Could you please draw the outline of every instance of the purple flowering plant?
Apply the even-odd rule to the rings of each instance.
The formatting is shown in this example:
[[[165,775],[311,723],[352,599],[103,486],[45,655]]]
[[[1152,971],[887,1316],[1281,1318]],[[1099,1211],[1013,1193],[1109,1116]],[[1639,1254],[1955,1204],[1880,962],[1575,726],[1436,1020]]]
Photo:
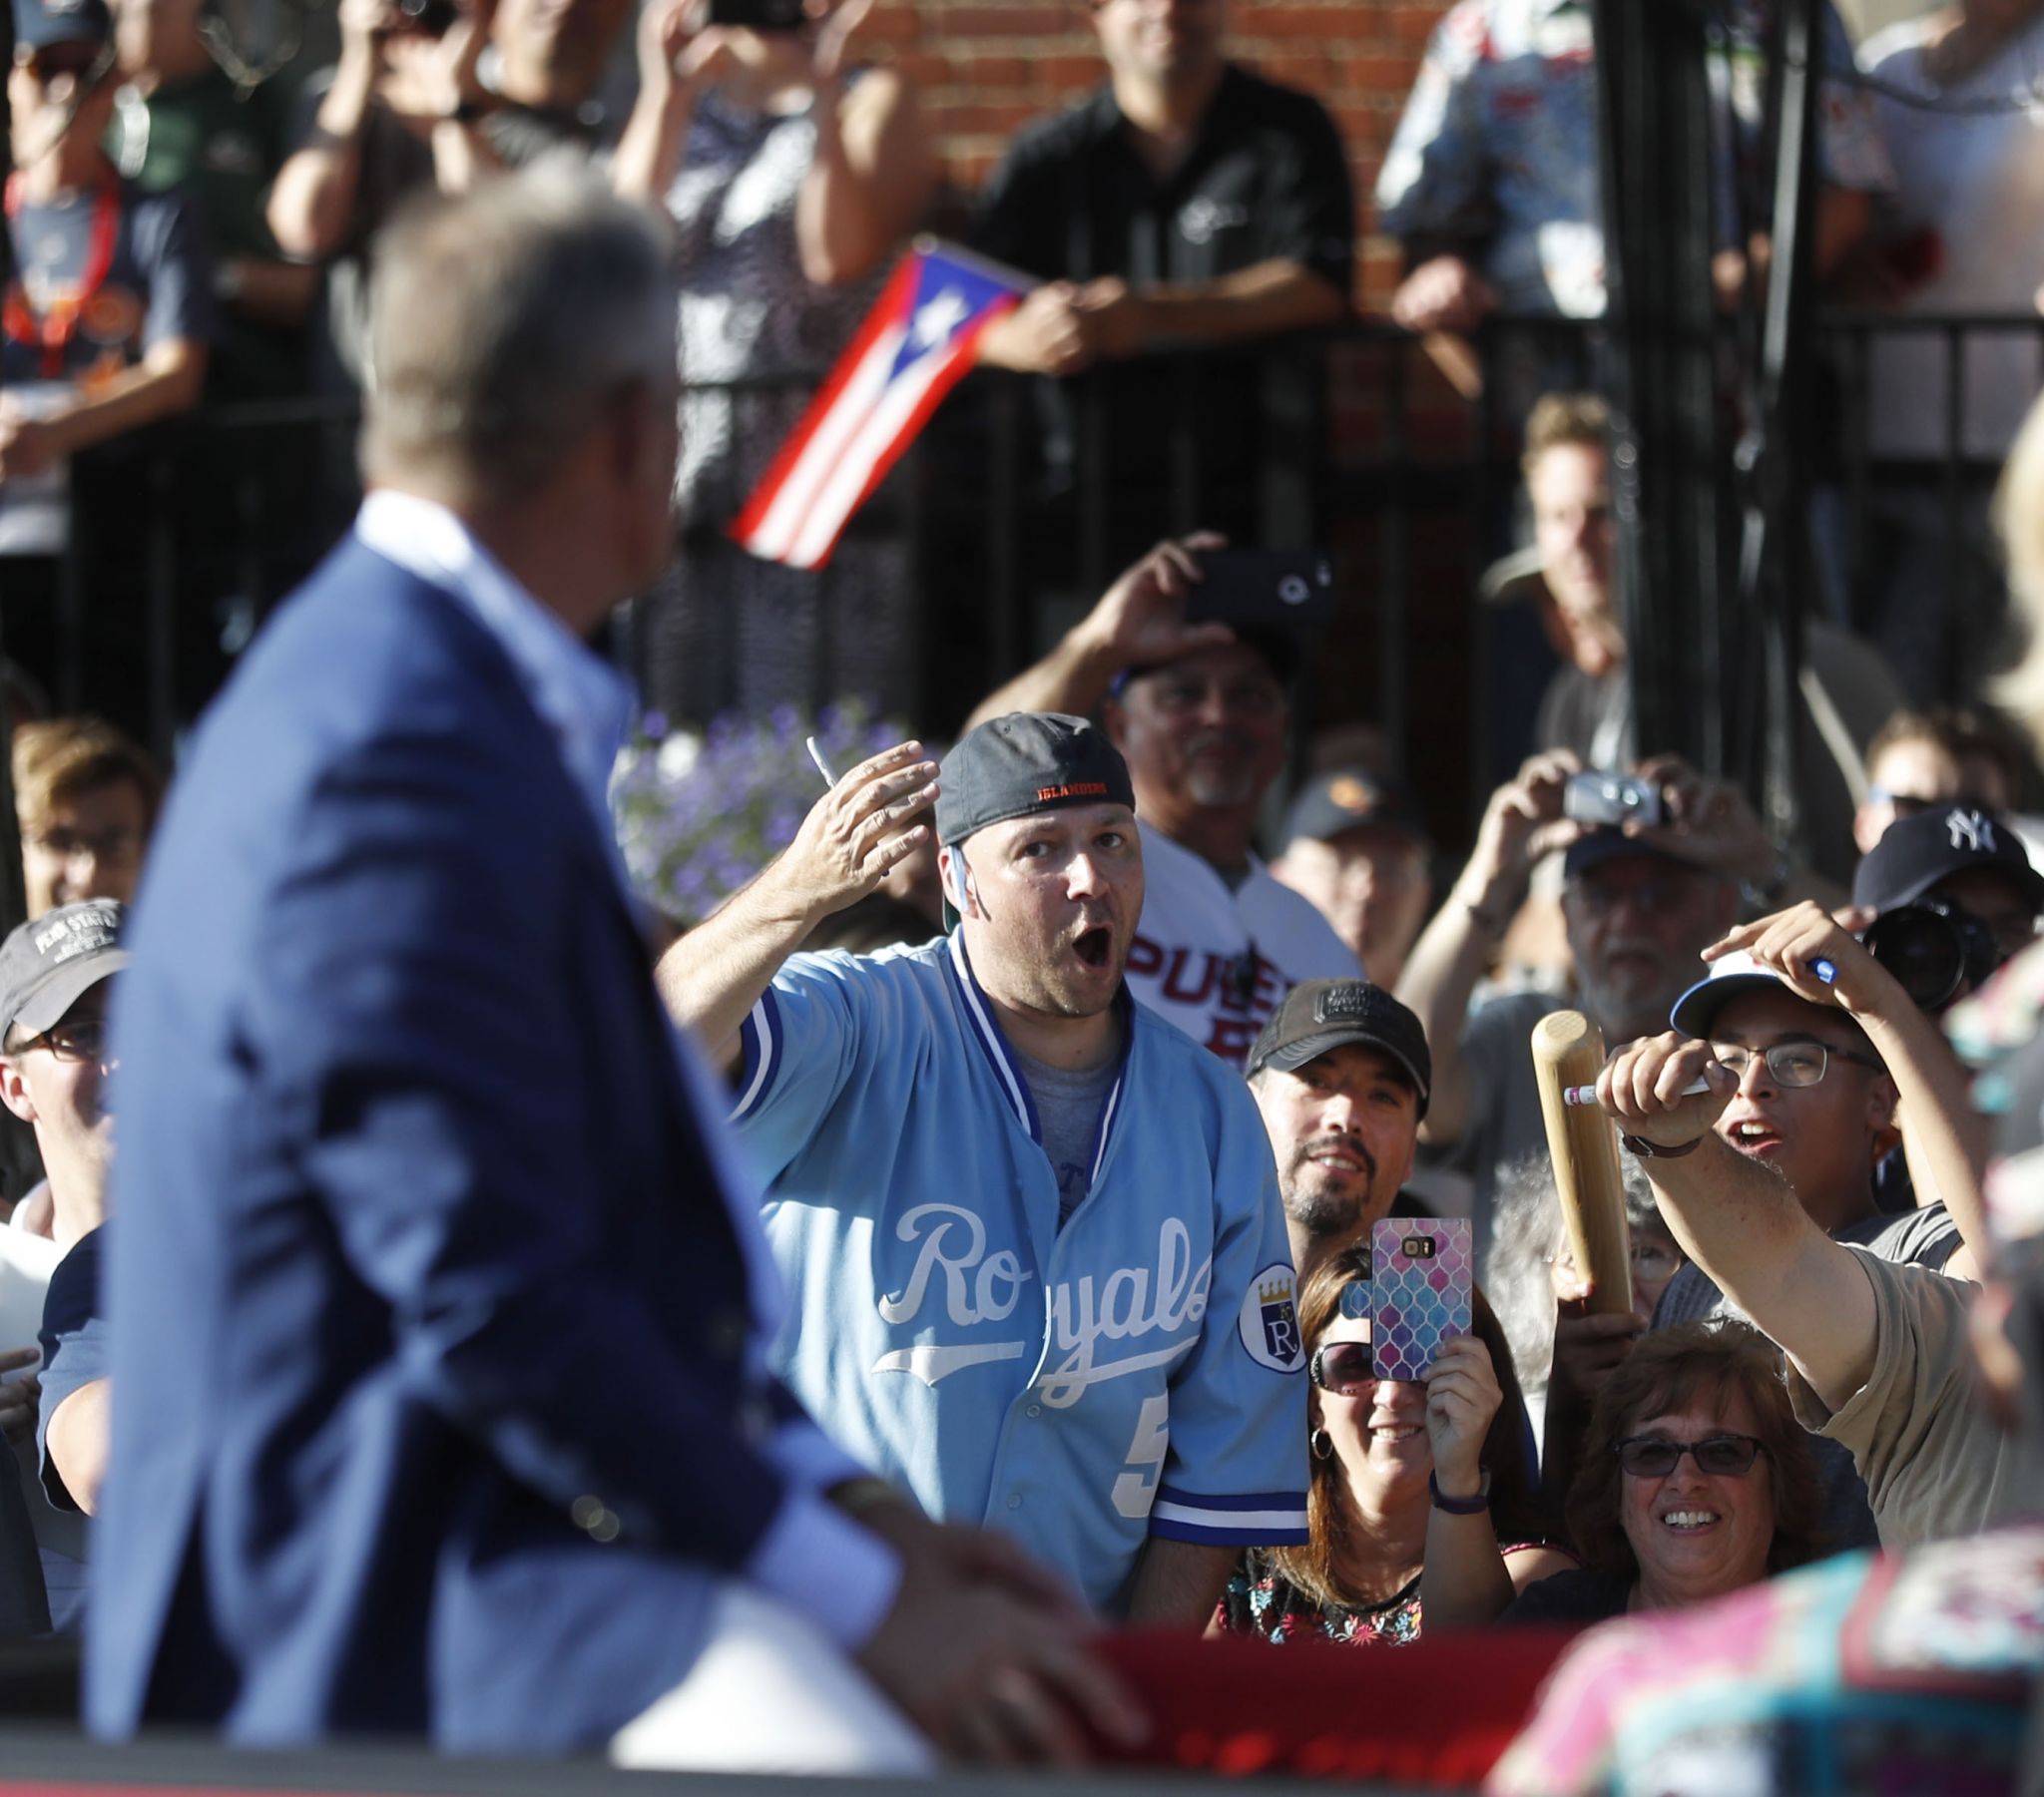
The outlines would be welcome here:
[[[779,705],[765,719],[727,712],[701,733],[671,729],[660,712],[645,713],[621,750],[613,770],[609,797],[631,879],[648,902],[687,927],[702,921],[791,842],[805,814],[824,791],[823,779],[808,755],[804,739],[813,734],[833,770],[840,776],[858,762],[912,734],[903,722],[878,716],[865,701],[853,698],[825,705],[812,717],[796,705]]]

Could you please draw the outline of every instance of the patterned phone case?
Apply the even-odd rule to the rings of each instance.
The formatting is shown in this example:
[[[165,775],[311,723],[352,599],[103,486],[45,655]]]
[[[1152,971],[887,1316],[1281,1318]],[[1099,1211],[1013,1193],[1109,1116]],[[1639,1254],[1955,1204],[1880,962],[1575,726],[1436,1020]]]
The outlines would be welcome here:
[[[1443,1338],[1470,1333],[1473,1260],[1471,1225],[1467,1219],[1393,1218],[1379,1219],[1372,1230],[1372,1361],[1379,1379],[1418,1381],[1432,1364]]]

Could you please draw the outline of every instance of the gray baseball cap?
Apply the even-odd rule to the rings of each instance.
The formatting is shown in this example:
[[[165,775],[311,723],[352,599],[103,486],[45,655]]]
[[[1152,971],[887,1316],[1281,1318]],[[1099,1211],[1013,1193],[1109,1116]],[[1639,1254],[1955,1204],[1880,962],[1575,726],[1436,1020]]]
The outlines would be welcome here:
[[[0,1039],[13,1032],[39,1036],[63,1019],[84,993],[127,966],[129,955],[123,944],[128,908],[117,900],[91,900],[59,907],[14,929],[0,945]]]
[[[1060,713],[1015,712],[986,720],[956,745],[941,763],[935,821],[939,843],[954,846],[990,824],[1049,809],[1082,804],[1115,803],[1134,808],[1134,792],[1126,762],[1104,733],[1084,718]]]

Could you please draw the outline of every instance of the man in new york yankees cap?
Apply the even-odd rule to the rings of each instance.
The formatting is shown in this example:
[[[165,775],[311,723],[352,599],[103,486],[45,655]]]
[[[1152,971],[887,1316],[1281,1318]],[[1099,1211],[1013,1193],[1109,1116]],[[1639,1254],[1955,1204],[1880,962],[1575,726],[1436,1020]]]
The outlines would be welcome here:
[[[780,858],[735,901],[669,951],[660,974],[672,1010],[714,1050],[740,1061],[734,1118],[767,1183],[765,1227],[795,1300],[777,1352],[782,1374],[838,1440],[944,1520],[981,1520],[1015,1534],[1102,1610],[1153,1623],[1204,1625],[1241,1546],[1304,1540],[1301,1353],[1292,1305],[1293,1272],[1270,1149],[1250,1094],[1227,1066],[1130,999],[1122,974],[1145,894],[1129,768],[1100,730],[1075,715],[1010,712],[972,729],[937,769],[910,741],[837,779]],[[932,803],[949,934],[927,945],[864,957],[791,953],[816,921],[856,899],[927,836]]]
[[[2013,956],[2034,940],[2038,913],[2044,910],[2044,878],[2032,866],[2018,834],[1997,814],[1961,804],[1924,810],[1894,821],[1855,869],[1852,891],[1853,905],[1881,914],[1912,904],[1962,912],[1985,925],[2003,959]]]

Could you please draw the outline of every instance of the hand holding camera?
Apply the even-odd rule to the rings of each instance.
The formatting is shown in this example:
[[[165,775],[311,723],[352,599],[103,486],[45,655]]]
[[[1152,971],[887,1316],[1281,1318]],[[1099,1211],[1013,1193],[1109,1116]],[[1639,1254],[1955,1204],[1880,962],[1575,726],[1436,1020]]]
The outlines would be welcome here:
[[[452,0],[397,0],[389,9],[396,26],[381,40],[384,71],[378,90],[383,102],[398,115],[430,126],[463,118],[486,96],[476,73],[481,54],[488,42],[497,0],[474,0],[459,6]]]

